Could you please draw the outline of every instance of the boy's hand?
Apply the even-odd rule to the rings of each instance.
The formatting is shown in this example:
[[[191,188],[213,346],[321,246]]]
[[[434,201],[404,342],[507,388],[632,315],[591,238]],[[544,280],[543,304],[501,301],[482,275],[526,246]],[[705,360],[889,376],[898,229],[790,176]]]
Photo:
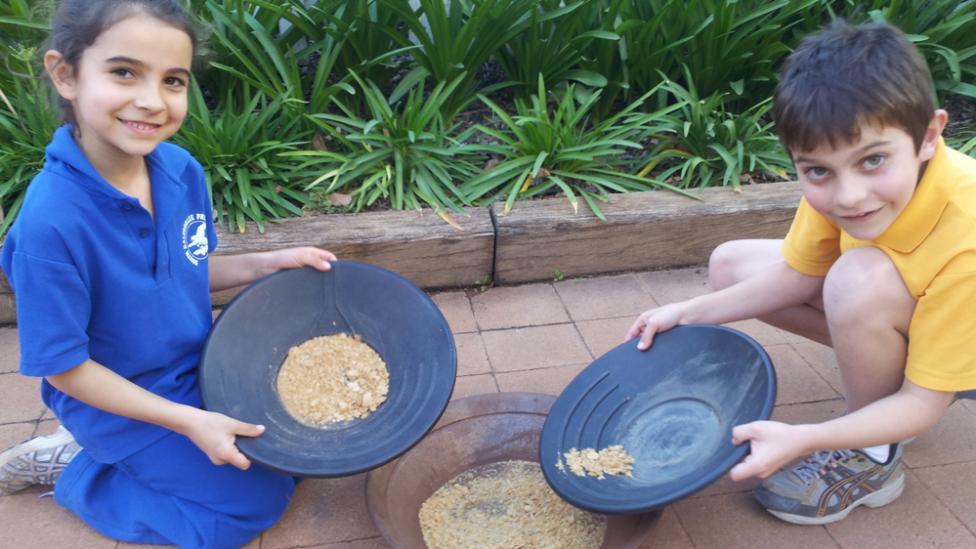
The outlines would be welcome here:
[[[269,265],[271,272],[276,272],[280,270],[300,268],[305,266],[309,266],[321,271],[328,271],[331,267],[329,261],[333,261],[337,259],[333,253],[316,247],[307,246],[301,247],[287,248],[270,252]]]
[[[183,433],[187,437],[206,454],[210,461],[216,465],[230,464],[242,470],[248,469],[251,463],[235,445],[236,436],[257,437],[265,431],[264,426],[245,423],[219,413],[196,409],[197,413],[192,417]]]
[[[646,311],[639,316],[627,332],[625,341],[632,339],[639,336],[638,349],[642,351],[648,349],[651,345],[655,334],[673,328],[681,323],[684,312],[683,302],[667,305]]]
[[[797,458],[805,455],[810,452],[806,446],[807,437],[803,436],[802,427],[772,421],[757,421],[733,427],[733,444],[741,444],[747,441],[751,442],[750,453],[738,464],[731,469],[730,476],[734,482],[755,476],[764,479],[770,476]]]

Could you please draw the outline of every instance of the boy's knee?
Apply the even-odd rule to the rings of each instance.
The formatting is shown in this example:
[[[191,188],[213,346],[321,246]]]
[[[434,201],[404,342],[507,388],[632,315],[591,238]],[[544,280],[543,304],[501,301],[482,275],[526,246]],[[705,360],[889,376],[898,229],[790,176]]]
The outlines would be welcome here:
[[[851,250],[843,254],[835,263],[824,280],[823,293],[824,303],[827,315],[833,321],[848,318],[860,322],[875,315],[864,315],[865,311],[879,311],[911,300],[899,273],[890,258],[878,248],[867,246]]]
[[[710,256],[708,266],[708,277],[711,288],[715,291],[731,286],[737,282],[738,263],[742,256],[737,250],[738,246],[736,241],[730,241],[719,245],[713,251]]]

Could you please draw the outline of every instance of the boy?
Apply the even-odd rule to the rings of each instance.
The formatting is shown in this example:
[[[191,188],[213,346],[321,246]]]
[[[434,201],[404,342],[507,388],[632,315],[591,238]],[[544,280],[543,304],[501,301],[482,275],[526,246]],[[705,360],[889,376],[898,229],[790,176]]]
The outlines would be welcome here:
[[[879,507],[899,497],[906,477],[900,467],[901,443],[933,427],[959,392],[976,388],[976,315],[971,314],[976,292],[976,161],[945,146],[940,137],[948,116],[933,105],[929,72],[917,50],[898,29],[883,24],[850,25],[838,22],[804,41],[785,63],[774,99],[775,129],[794,162],[803,197],[786,240],[731,241],[718,247],[710,257],[709,274],[714,293],[643,312],[628,332],[628,338],[640,336],[638,347],[646,350],[656,332],[692,322],[722,323],[754,317],[833,347],[841,370],[847,405],[847,415],[819,424],[794,426],[765,420],[735,427],[733,442],[751,442],[751,453],[729,473],[735,481],[754,476],[765,479],[753,494],[775,516],[797,524],[822,524],[842,519],[857,505]],[[776,471],[803,455],[794,467]]]

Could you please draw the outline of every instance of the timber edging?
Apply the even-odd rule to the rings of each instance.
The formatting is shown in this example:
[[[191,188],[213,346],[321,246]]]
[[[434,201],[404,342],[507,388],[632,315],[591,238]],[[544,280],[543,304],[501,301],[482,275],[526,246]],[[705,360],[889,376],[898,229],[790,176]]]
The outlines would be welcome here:
[[[723,187],[702,190],[697,201],[664,190],[614,195],[600,206],[607,220],[602,222],[582,204],[575,213],[565,197],[519,202],[511,212],[504,212],[503,204],[465,209],[465,215],[453,214],[461,229],[454,228],[430,211],[385,211],[350,214],[315,215],[267,223],[265,234],[251,227],[243,234],[219,230],[218,254],[231,254],[302,245],[324,246],[341,258],[369,262],[399,273],[425,289],[474,287],[488,283],[510,284],[625,271],[659,269],[705,264],[712,249],[723,241],[744,238],[781,238],[786,234],[800,197],[799,187],[794,181],[743,186],[740,193]],[[7,280],[0,273],[0,324],[15,323],[14,300]],[[214,305],[224,305],[239,289],[214,293]]]

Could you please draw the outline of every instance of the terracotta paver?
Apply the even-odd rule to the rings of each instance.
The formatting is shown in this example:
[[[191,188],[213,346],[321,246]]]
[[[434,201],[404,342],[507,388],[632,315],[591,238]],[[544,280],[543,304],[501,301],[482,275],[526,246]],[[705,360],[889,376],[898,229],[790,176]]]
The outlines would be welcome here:
[[[663,509],[662,514],[657,524],[641,545],[639,549],[692,549],[694,546],[685,530],[672,506]]]
[[[622,275],[580,279],[564,281],[554,284],[556,290],[574,321],[606,318],[613,316],[636,316],[654,305],[653,300],[633,273]]]
[[[589,363],[592,358],[574,325],[570,324],[509,329],[482,333],[492,368],[496,372],[532,369],[583,363]]]
[[[647,272],[635,274],[638,280],[659,305],[680,301],[710,292],[710,288],[707,281],[707,269],[703,267],[694,267],[692,268]]]
[[[905,490],[899,498],[885,507],[875,509],[857,508],[848,518],[857,520],[845,520],[826,526],[832,536],[844,549],[886,549],[894,546],[905,547],[976,547],[976,538],[928,488],[910,470],[907,474]]]
[[[478,328],[475,320],[470,301],[464,291],[452,291],[436,293],[431,296],[434,302],[445,316],[452,331],[456,333],[476,332]]]
[[[966,525],[971,532],[976,532],[976,500],[973,496],[973,488],[976,484],[976,461],[958,464],[914,469],[915,474],[928,488],[942,504],[948,507],[957,518]]]
[[[35,420],[39,419],[45,410],[44,406],[39,397],[40,378],[22,376],[17,373],[0,374],[0,424]]]
[[[584,342],[592,355],[597,358],[624,342],[624,336],[635,321],[638,314],[623,317],[581,321],[576,323],[578,329],[583,338]]]
[[[481,330],[544,325],[570,321],[565,307],[551,284],[529,284],[521,286],[492,288],[472,296],[471,301],[475,318]]]
[[[19,346],[17,333],[16,329],[8,328],[0,328],[0,348],[3,352],[0,355],[0,373],[17,372],[19,367]]]
[[[781,549],[785,547],[831,548],[838,546],[822,526],[803,527],[786,523],[777,519],[763,510],[748,493],[734,493],[706,497],[687,499],[674,505],[683,526],[695,547],[734,549]]]
[[[708,292],[706,271],[702,267],[665,271],[633,273],[474,291],[444,291],[432,296],[450,324],[458,351],[458,372],[453,399],[501,391],[529,391],[557,394],[596,357],[620,344],[627,329],[641,310]],[[664,509],[661,518],[641,549],[754,549],[792,547],[855,548],[976,547],[976,424],[976,400],[954,403],[937,427],[907,446],[904,453],[908,479],[904,496],[885,509],[856,509],[847,520],[828,526],[802,527],[784,523],[765,512],[750,496],[756,480],[733,483],[726,475],[704,489]],[[385,549],[390,547],[371,521],[365,501],[365,474],[343,479],[309,479],[300,485],[293,502],[279,524],[248,545],[246,549]],[[776,367],[780,395],[772,419],[794,423],[817,422],[839,416],[845,409],[839,370],[830,349],[753,320],[732,324],[765,346]],[[0,499],[0,548],[37,549],[52,547],[126,549],[149,547],[119,543],[100,536],[61,508],[50,498],[38,498],[46,489],[39,487]],[[52,432],[58,426],[39,401],[38,380],[20,377],[17,371],[16,328],[0,328],[0,450],[28,437]]]
[[[487,373],[491,373],[491,365],[489,362],[483,339],[480,333],[463,333],[454,335],[455,344],[457,349],[457,364],[458,376],[463,376]]]
[[[802,402],[809,402],[832,399],[841,396],[832,389],[803,358],[788,344],[765,346],[774,365],[777,379],[777,404],[790,404]]]
[[[499,391],[497,382],[493,374],[481,374],[459,377],[456,380],[454,390],[452,394],[452,400],[454,400],[478,394],[490,393]]]
[[[586,367],[586,362],[574,365],[496,373],[500,392],[515,392],[519,391],[534,392],[556,395],[560,394],[574,377]]]

